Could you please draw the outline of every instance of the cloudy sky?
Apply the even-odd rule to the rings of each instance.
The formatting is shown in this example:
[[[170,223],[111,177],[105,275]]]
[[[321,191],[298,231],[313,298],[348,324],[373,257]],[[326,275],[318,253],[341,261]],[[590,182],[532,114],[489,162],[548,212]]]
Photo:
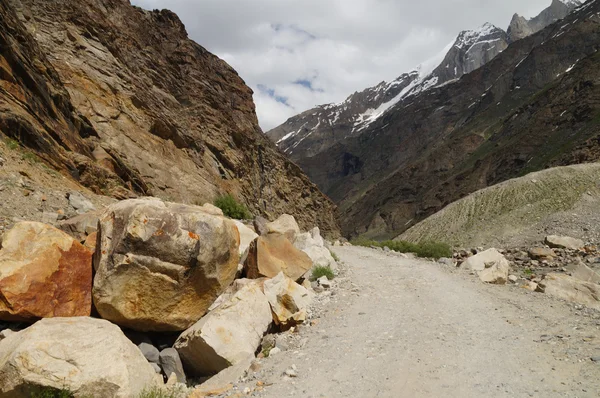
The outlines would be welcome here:
[[[178,14],[185,24],[191,38],[232,65],[252,88],[261,127],[266,131],[282,123],[289,117],[320,104],[341,101],[354,92],[374,85],[383,80],[389,81],[439,53],[462,30],[475,28],[488,21],[506,30],[514,12],[529,17],[536,15],[552,0],[265,0],[132,0],[132,3],[147,9],[169,8]]]

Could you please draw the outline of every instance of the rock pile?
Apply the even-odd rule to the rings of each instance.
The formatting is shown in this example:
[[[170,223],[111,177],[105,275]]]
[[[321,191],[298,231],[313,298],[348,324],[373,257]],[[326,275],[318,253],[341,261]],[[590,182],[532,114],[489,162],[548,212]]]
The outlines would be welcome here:
[[[284,331],[308,320],[308,308],[315,294],[306,278],[317,265],[336,266],[317,228],[303,234],[292,216],[284,215],[273,222],[257,219],[256,228],[226,217],[212,205],[196,206],[169,203],[152,197],[118,202],[101,211],[82,214],[61,224],[59,229],[41,223],[21,222],[4,235],[0,259],[0,322],[0,348],[0,396],[27,397],[38,388],[66,389],[76,396],[135,397],[146,388],[164,388],[164,384],[186,388],[184,384],[213,377],[212,381],[238,377],[249,367],[267,332]],[[331,281],[314,282],[317,290],[330,287]],[[16,322],[36,322],[30,327]],[[102,319],[90,317],[97,312]]]
[[[584,305],[588,307],[600,310],[600,252],[597,246],[588,244],[578,239],[560,236],[549,236],[544,239],[544,244],[536,247],[520,248],[504,250],[489,249],[485,251],[481,248],[457,251],[454,255],[453,261],[456,265],[476,272],[482,281],[489,283],[505,284],[509,282],[517,285],[525,289],[548,294],[558,298]]]

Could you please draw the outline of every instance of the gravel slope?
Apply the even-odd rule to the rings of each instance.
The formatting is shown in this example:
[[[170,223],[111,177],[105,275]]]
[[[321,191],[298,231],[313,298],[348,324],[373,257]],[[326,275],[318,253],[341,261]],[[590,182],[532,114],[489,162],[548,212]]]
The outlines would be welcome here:
[[[248,386],[265,383],[266,389],[251,394],[263,397],[464,397],[600,397],[600,363],[591,361],[591,357],[600,356],[600,314],[535,293],[527,292],[512,286],[486,286],[464,271],[452,269],[430,262],[403,259],[395,255],[358,247],[346,247],[334,249],[347,266],[346,275],[339,279],[333,295],[320,319],[314,325],[300,328],[298,340],[302,341],[301,348],[291,349],[261,361],[261,370],[246,381]],[[281,374],[292,365],[296,365],[298,376],[290,379]]]

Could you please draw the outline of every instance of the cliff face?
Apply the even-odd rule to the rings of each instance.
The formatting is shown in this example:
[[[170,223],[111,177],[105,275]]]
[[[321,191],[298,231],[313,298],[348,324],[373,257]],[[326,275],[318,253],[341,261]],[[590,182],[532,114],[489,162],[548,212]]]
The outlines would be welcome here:
[[[97,193],[118,197],[149,195],[186,203],[210,202],[219,194],[230,192],[257,214],[275,217],[282,213],[294,214],[303,228],[318,224],[326,234],[336,234],[338,229],[334,214],[335,207],[308,179],[299,168],[284,158],[258,127],[251,90],[230,66],[188,38],[185,28],[176,15],[168,11],[147,11],[131,6],[127,0],[60,0],[56,1],[10,0],[1,4],[0,34],[2,57],[0,64],[0,130],[6,135],[19,140],[56,168],[69,173],[73,178]]]
[[[517,14],[514,15],[507,32],[511,42],[522,39],[545,28],[547,26],[559,20],[564,18],[571,12],[582,5],[582,2],[578,0],[552,0],[552,4],[535,17],[528,20]]]

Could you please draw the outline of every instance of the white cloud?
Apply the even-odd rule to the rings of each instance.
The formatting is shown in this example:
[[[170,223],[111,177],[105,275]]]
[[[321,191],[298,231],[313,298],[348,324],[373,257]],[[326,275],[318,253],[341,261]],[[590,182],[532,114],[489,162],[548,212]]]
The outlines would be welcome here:
[[[169,8],[178,14],[185,24],[191,38],[232,65],[254,90],[258,116],[262,128],[266,131],[284,122],[287,118],[320,104],[341,101],[354,92],[376,84],[383,80],[391,80],[438,53],[462,30],[475,28],[487,21],[506,29],[514,12],[531,17],[550,4],[548,0],[503,0],[357,0],[132,0],[133,4],[149,9]]]

